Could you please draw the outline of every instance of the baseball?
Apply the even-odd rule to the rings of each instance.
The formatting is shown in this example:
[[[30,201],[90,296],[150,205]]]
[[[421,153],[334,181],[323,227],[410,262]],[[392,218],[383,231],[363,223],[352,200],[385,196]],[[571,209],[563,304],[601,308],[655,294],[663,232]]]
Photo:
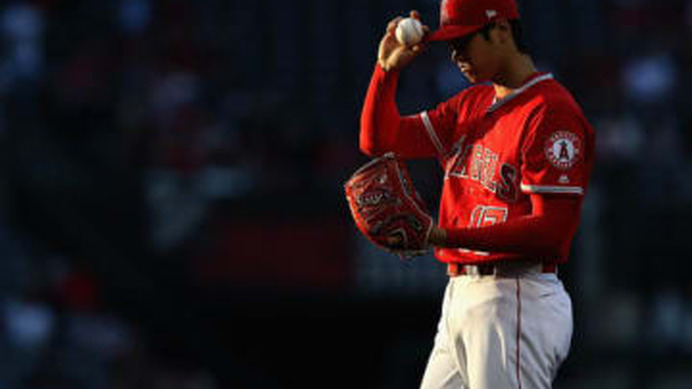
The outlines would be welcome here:
[[[422,40],[424,33],[423,28],[421,22],[416,19],[408,17],[402,20],[398,23],[397,27],[395,32],[397,40],[404,45],[409,47],[414,45],[418,43]]]

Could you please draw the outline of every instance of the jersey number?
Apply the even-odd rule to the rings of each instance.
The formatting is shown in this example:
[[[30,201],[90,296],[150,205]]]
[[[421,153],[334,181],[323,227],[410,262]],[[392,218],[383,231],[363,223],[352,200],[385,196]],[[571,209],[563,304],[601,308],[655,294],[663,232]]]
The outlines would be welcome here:
[[[490,226],[507,221],[508,212],[507,208],[492,206],[484,206],[480,205],[473,209],[469,223],[469,227],[476,228]],[[459,249],[461,252],[484,256],[490,255],[488,252],[480,251],[474,251],[466,249]]]

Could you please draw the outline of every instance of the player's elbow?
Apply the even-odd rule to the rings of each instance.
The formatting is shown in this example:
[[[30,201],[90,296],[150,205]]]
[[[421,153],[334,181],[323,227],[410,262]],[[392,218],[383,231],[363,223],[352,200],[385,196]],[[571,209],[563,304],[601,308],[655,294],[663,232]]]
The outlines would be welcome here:
[[[391,128],[396,126],[396,123],[385,124],[373,114],[362,114],[360,122],[360,128],[359,147],[362,152],[369,156],[376,157],[392,150],[393,146],[392,132]]]
[[[359,146],[360,150],[367,155],[372,157],[377,156],[383,154],[388,151],[384,144],[384,142],[376,136],[376,132],[363,128],[360,133]]]
[[[566,251],[569,251],[569,246],[572,239],[572,231],[565,225],[553,225],[550,229],[533,239],[532,251],[534,255],[543,258],[558,258],[565,255]]]
[[[547,240],[537,241],[536,243],[532,248],[532,255],[536,257],[543,258],[558,258],[562,255],[565,242],[556,240]]]
[[[372,124],[367,121],[366,119],[362,118],[361,121],[361,126],[359,142],[359,147],[361,151],[365,154],[369,156],[374,156],[382,151],[378,144]]]
[[[557,213],[549,213],[547,214],[537,215],[532,218],[533,226],[530,236],[526,236],[527,243],[529,243],[531,254],[545,258],[559,257],[564,254],[565,248],[569,246],[575,229],[569,218],[560,217]]]
[[[369,156],[374,157],[380,155],[384,153],[384,151],[371,142],[361,140],[360,145],[360,150],[365,154]]]

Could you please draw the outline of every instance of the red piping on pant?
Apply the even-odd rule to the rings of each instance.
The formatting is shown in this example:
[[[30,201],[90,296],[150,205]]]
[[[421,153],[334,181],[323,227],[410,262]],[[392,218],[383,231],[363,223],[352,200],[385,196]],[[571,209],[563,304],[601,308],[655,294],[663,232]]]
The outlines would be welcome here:
[[[516,345],[516,373],[518,385],[518,389],[522,389],[520,369],[521,371],[520,356],[520,349],[521,325],[521,294],[520,281],[517,277],[517,287],[516,291],[517,299],[517,322]]]

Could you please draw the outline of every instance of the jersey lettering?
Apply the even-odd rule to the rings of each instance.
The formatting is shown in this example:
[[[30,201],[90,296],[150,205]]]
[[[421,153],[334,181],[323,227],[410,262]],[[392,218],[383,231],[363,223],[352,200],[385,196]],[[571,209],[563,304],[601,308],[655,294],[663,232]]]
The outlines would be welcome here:
[[[480,175],[483,168],[484,162],[483,158],[484,152],[484,147],[480,144],[474,146],[473,156],[471,164],[470,173],[469,173],[471,180],[476,181],[480,181]]]
[[[515,167],[510,164],[504,163],[500,169],[500,175],[501,181],[497,189],[497,196],[509,202],[516,201],[519,192],[518,188],[519,186],[518,173]]]
[[[492,192],[495,192],[496,183],[493,180],[495,175],[495,171],[498,159],[498,155],[491,150],[486,148],[484,153],[483,168],[481,178],[481,184],[485,187]]]
[[[492,150],[480,144],[464,144],[465,137],[462,137],[455,148],[454,154],[447,166],[446,178],[455,177],[464,180],[471,180],[479,183],[485,188],[491,192],[496,194],[501,198],[508,201],[512,201],[516,200],[519,189],[518,171],[513,165],[503,162],[498,171],[499,155]]]
[[[465,179],[469,177],[466,174],[466,164],[464,163],[473,145],[471,144],[465,144],[466,135],[463,135],[460,139],[455,145],[453,149],[453,155],[450,159],[446,167],[445,178],[449,178],[450,174]]]

